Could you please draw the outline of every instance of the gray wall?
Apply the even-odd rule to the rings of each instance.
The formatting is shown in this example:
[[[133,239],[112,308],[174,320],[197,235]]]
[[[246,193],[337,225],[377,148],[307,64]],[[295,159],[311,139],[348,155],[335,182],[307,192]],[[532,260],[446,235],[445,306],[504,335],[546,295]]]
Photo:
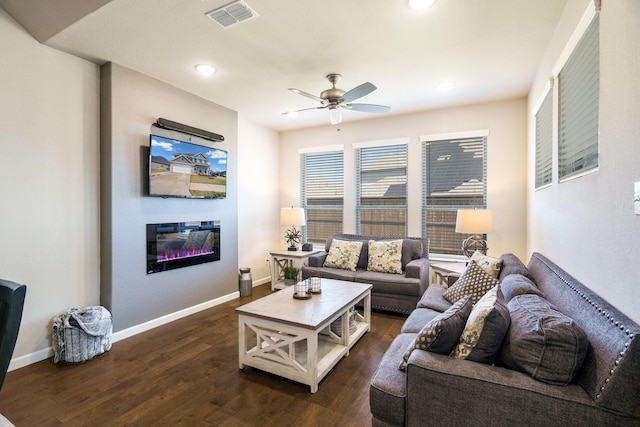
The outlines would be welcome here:
[[[151,78],[114,64],[105,64],[101,70],[101,302],[111,310],[114,318],[114,331],[119,331],[237,291],[238,281],[238,223],[237,113]],[[185,199],[146,197],[146,186],[148,146],[151,125],[160,117],[220,134],[225,137],[225,142],[192,141],[199,144],[218,147],[228,151],[227,199],[220,200]],[[193,221],[199,220],[221,220],[221,261],[146,275],[146,223]]]

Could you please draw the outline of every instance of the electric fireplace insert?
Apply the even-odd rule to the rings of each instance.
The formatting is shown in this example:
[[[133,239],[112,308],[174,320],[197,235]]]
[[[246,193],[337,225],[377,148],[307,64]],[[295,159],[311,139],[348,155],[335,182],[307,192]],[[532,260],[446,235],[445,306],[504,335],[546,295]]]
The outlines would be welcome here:
[[[155,273],[220,260],[220,223],[217,219],[210,221],[200,221],[169,223],[146,224],[147,248],[147,274]]]

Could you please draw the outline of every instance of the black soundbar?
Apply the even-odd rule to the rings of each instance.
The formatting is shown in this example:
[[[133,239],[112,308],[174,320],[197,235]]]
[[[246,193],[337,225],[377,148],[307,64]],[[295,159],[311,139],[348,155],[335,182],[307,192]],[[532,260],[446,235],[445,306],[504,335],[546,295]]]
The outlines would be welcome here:
[[[197,136],[208,140],[215,141],[224,141],[224,136],[215,133],[185,125],[162,118],[157,118],[156,125],[161,128],[180,132],[191,135]]]

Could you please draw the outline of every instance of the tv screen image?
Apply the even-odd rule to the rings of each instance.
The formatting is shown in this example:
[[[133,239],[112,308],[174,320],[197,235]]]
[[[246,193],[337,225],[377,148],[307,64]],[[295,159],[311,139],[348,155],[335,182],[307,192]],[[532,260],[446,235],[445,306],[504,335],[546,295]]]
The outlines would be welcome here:
[[[221,149],[204,146],[192,143],[155,135],[150,135],[149,178],[149,196],[193,198],[221,199],[226,197],[227,159],[227,151]]]

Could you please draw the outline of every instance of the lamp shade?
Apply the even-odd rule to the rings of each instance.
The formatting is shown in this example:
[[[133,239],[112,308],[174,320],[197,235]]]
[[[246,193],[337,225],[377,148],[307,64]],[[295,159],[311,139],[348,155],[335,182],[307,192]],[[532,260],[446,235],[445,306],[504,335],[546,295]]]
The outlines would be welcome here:
[[[493,232],[493,220],[491,211],[487,209],[459,209],[457,212],[456,226],[455,231],[459,233],[474,234],[484,234]]]
[[[280,223],[283,226],[302,226],[306,224],[305,216],[305,212],[303,208],[297,208],[290,207],[286,208],[281,208]]]

